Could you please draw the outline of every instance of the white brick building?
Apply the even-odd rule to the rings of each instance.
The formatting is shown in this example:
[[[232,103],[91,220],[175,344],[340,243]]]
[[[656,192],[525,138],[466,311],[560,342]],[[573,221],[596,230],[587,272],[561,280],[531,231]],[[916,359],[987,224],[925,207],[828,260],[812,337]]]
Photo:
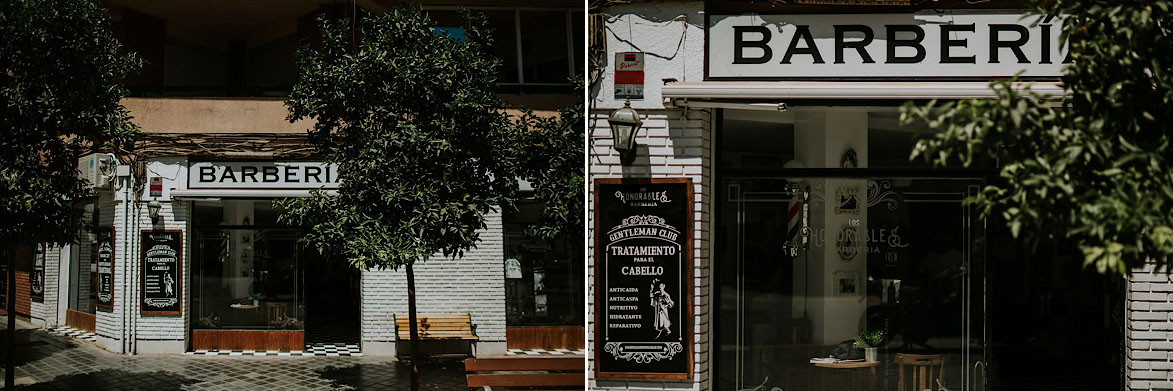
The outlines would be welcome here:
[[[345,262],[296,243],[302,232],[278,221],[274,200],[308,195],[309,189],[333,186],[337,176],[314,155],[306,139],[313,120],[288,121],[284,99],[297,77],[296,52],[300,45],[318,43],[318,18],[364,17],[366,10],[376,15],[402,5],[398,0],[378,0],[349,4],[263,0],[227,5],[117,1],[105,2],[116,38],[145,61],[144,71],[125,83],[131,95],[122,102],[144,133],[131,154],[107,159],[90,169],[109,182],[98,188],[96,198],[77,201],[86,210],[85,227],[76,243],[47,251],[43,303],[20,295],[16,313],[43,327],[67,326],[95,333],[99,344],[110,351],[131,354],[172,354],[208,350],[301,350],[316,343],[355,345],[366,355],[394,355],[398,350],[394,317],[408,312],[405,270],[356,270]],[[478,245],[455,260],[437,255],[415,269],[419,314],[469,314],[477,339],[472,349],[478,357],[505,354],[506,349],[583,349],[583,260],[579,243],[568,239],[539,241],[526,236],[526,228],[536,222],[541,205],[527,197],[513,210],[497,210],[487,215]],[[423,8],[438,29],[453,34],[463,26],[458,7],[487,17],[500,47],[492,54],[502,59],[496,93],[514,115],[523,107],[547,117],[580,100],[568,78],[582,71],[581,45],[574,40],[584,15],[581,2],[559,0],[538,5],[527,1],[423,1]],[[29,292],[30,273],[20,266],[18,292]],[[463,346],[431,346],[442,352],[458,352]]]
[[[1047,19],[1036,25],[1011,1],[972,5],[953,0],[921,5],[880,1],[865,5],[767,3],[721,0],[604,2],[591,9],[589,152],[591,187],[620,178],[636,186],[654,178],[692,180],[690,299],[691,306],[689,371],[665,370],[660,359],[641,361],[619,349],[606,333],[654,325],[616,321],[614,301],[625,285],[596,285],[609,280],[615,228],[598,223],[619,206],[612,194],[589,194],[589,273],[588,306],[589,376],[591,389],[644,390],[910,389],[910,381],[953,390],[1030,389],[1059,384],[1107,389],[1169,389],[1169,345],[1168,281],[1162,273],[1135,273],[1124,298],[1119,283],[1076,271],[1070,250],[1057,246],[1035,254],[1022,249],[999,221],[987,222],[961,201],[996,177],[995,165],[937,168],[907,160],[916,139],[930,133],[922,124],[901,124],[899,107],[906,102],[992,97],[987,81],[1023,71],[1031,89],[1057,100],[1065,93],[1057,83],[1066,48],[1054,41],[1061,24]],[[643,97],[629,102],[643,121],[634,160],[625,165],[614,144],[608,118],[625,104],[615,93],[617,81],[642,80]],[[850,349],[850,341],[863,332],[882,332],[886,340],[874,361]],[[1121,336],[1120,309],[1127,303],[1128,337]],[[642,74],[631,73],[633,52],[642,54]],[[1119,358],[1123,338],[1127,338],[1127,364]],[[913,370],[929,369],[931,378],[919,379]],[[656,302],[638,310],[651,315]]]

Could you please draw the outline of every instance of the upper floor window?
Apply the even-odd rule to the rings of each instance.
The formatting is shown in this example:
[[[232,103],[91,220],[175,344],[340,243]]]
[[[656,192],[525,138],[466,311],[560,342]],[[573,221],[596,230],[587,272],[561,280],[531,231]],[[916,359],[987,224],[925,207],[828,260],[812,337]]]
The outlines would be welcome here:
[[[582,12],[564,9],[478,7],[472,7],[470,11],[484,16],[492,30],[495,54],[501,61],[498,78],[501,93],[570,93],[573,89],[569,79],[583,71],[582,51],[583,47]],[[462,26],[462,22],[456,7],[426,7],[429,16],[440,28]]]

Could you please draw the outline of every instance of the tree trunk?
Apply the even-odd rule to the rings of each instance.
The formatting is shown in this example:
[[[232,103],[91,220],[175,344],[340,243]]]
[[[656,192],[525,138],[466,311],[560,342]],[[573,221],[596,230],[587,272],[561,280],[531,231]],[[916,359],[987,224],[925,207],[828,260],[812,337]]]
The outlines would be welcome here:
[[[414,276],[412,263],[407,263],[406,268],[407,281],[408,287],[409,313],[410,351],[411,362],[410,383],[410,391],[419,391],[419,377],[420,373],[418,363],[420,358],[419,353],[419,345],[416,304]]]
[[[6,288],[7,302],[6,306],[7,314],[7,324],[6,359],[5,370],[6,368],[5,380],[6,390],[14,390],[15,354],[16,333],[15,312],[15,272],[16,268],[15,261],[17,257],[8,253],[7,249],[1,249],[0,253],[8,258],[8,264]]]

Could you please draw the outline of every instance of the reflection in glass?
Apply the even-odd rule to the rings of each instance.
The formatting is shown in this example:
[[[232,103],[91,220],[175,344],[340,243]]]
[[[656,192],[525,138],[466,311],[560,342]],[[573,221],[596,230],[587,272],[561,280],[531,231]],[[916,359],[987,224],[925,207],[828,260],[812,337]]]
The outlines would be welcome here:
[[[298,231],[286,228],[273,228],[277,212],[273,210],[270,201],[225,201],[221,203],[197,203],[193,221],[207,223],[219,220],[218,227],[197,228],[194,233],[192,272],[192,306],[194,310],[192,327],[196,329],[260,329],[299,330],[304,328],[304,306],[299,295],[299,258]]]
[[[722,181],[716,259],[719,297],[717,333],[718,389],[742,390],[761,386],[786,390],[897,389],[910,389],[918,373],[933,374],[925,381],[935,390],[937,381],[952,390],[962,390],[968,380],[965,362],[981,359],[980,318],[969,315],[975,312],[967,293],[981,270],[973,270],[974,258],[980,259],[980,236],[970,232],[971,215],[960,202],[974,181],[957,180],[869,179],[861,178],[729,178]],[[888,343],[878,351],[877,362],[866,362],[864,350],[853,347],[853,340],[861,331],[883,331]],[[797,241],[795,226],[803,191],[809,192],[809,244],[792,254],[788,247]]]

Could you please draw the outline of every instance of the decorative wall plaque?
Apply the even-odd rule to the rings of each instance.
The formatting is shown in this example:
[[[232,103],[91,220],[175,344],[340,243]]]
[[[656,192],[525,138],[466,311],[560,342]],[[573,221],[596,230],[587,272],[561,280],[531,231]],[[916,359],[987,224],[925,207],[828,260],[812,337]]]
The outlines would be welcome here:
[[[182,231],[178,230],[157,231],[151,230],[144,230],[141,234],[142,261],[141,300],[141,312],[145,315],[180,315],[182,310],[182,287],[183,267],[182,260],[183,250]]]
[[[114,297],[115,240],[115,230],[113,226],[99,229],[95,233],[97,238],[96,251],[94,252],[95,262],[97,266],[97,279],[94,287],[97,301],[95,306],[97,310],[109,312],[113,311]]]
[[[596,210],[595,245],[597,252],[595,259],[595,342],[597,378],[687,379],[692,377],[692,322],[691,237],[693,224],[692,183],[687,177],[661,179],[598,179],[595,183]]]

